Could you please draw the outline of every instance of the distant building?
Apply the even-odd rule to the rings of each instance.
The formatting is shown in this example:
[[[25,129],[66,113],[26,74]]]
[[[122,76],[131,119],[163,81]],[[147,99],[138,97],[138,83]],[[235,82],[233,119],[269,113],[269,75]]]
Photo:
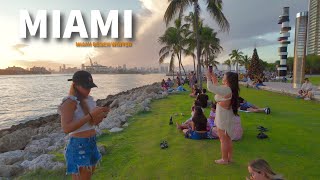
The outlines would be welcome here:
[[[169,73],[169,63],[162,63],[164,64],[160,64],[160,73]]]
[[[320,1],[318,0],[310,0],[309,3],[309,26],[308,39],[308,43],[307,54],[310,55],[320,55]]]
[[[50,74],[52,73],[48,71],[48,69],[47,71],[45,67],[37,67],[33,66],[35,67],[30,68],[30,72],[33,74]]]
[[[20,67],[12,66],[14,67],[9,67],[4,70],[10,74],[29,74],[29,72],[27,70]]]

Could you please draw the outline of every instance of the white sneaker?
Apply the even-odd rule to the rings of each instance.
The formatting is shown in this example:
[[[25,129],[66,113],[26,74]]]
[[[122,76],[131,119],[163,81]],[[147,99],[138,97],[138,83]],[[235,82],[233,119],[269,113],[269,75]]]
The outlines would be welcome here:
[[[312,99],[308,98],[304,98],[304,100],[307,100],[308,101]]]

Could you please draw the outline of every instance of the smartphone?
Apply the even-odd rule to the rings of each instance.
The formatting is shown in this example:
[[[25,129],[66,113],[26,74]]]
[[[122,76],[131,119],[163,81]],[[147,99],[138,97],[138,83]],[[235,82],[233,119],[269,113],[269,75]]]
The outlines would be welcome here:
[[[213,71],[213,66],[211,64],[208,68],[209,72],[212,73]]]

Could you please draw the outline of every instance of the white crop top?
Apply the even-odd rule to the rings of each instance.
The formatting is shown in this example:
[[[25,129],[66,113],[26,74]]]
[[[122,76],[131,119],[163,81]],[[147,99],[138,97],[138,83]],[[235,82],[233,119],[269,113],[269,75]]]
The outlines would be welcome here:
[[[63,102],[67,100],[68,99],[70,99],[77,102],[77,106],[75,112],[74,110],[73,119],[74,121],[78,121],[82,118],[84,117],[84,113],[80,105],[80,101],[74,96],[67,96],[62,99],[62,102],[58,107],[58,114],[61,115],[61,109],[60,109]],[[75,133],[89,130],[94,129],[94,126],[89,124],[90,123],[86,123],[78,129],[68,134],[71,135]],[[88,107],[90,111],[96,107],[96,103],[93,98],[92,96],[88,96],[86,100],[87,102]]]

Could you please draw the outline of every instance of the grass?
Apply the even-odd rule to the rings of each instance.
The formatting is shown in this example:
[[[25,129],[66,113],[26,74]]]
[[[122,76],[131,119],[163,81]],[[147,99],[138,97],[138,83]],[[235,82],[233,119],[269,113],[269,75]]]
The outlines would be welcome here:
[[[312,76],[314,77],[309,77],[311,83],[315,85],[318,85],[319,87],[320,83],[320,76]]]
[[[213,179],[243,179],[247,174],[247,162],[256,158],[263,158],[267,160],[275,171],[281,173],[288,179],[318,179],[320,172],[318,168],[320,161],[319,145],[320,114],[318,102],[299,100],[291,97],[264,91],[242,88],[240,95],[252,103],[261,107],[270,106],[272,111],[271,115],[247,113],[240,114],[244,131],[243,139],[234,143],[234,163],[228,166],[216,165],[213,160],[220,158],[220,144],[218,140],[204,140],[198,141],[186,139],[174,126],[169,126],[169,117],[177,112],[179,116],[173,116],[174,122],[182,122],[190,117],[190,110],[193,99],[188,97],[188,93],[184,93],[170,96],[168,98],[151,102],[151,112],[141,113],[134,116],[129,120],[130,126],[123,132],[112,134],[104,135],[98,139],[98,143],[107,145],[107,154],[103,158],[101,163],[94,175],[93,179]],[[24,175],[19,179],[66,179],[71,179],[64,175],[64,171],[45,171],[41,170]],[[270,138],[265,140],[256,139],[258,125],[266,126],[269,130],[267,133]],[[164,139],[168,141],[169,149],[161,150],[159,144]],[[186,116],[180,116],[181,111]],[[210,109],[206,109],[207,116]]]

